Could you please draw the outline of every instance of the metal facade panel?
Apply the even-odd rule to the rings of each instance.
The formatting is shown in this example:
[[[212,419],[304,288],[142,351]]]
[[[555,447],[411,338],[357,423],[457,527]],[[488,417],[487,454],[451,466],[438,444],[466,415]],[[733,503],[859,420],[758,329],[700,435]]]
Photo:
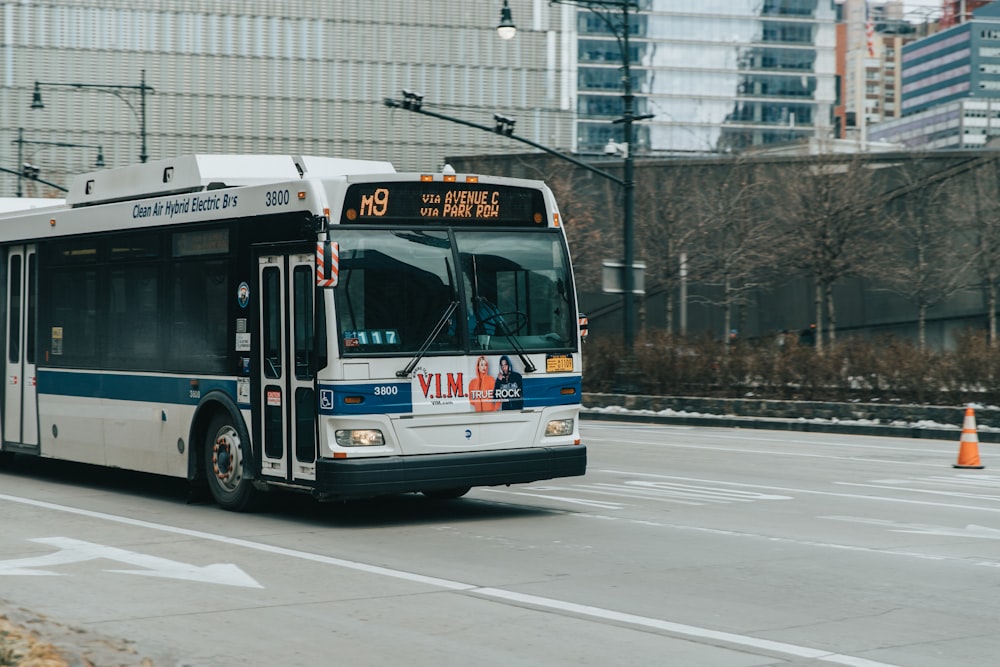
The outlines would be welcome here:
[[[233,0],[153,0],[139,4],[128,0],[57,0],[44,4],[0,1],[0,35],[9,35],[2,46],[9,82],[0,109],[7,121],[0,130],[0,144],[7,153],[1,164],[15,170],[17,128],[24,128],[24,139],[101,145],[108,167],[136,162],[140,153],[141,100],[136,90],[102,90],[41,86],[45,109],[30,109],[35,81],[139,86],[142,69],[154,92],[146,95],[146,134],[150,159],[195,152],[312,153],[346,158],[387,160],[407,170],[439,168],[445,155],[508,152],[520,146],[496,135],[384,108],[384,97],[399,97],[402,87],[423,91],[427,105],[437,105],[445,113],[489,125],[495,111],[520,117],[519,133],[557,147],[570,147],[573,115],[554,107],[561,92],[544,83],[544,33],[525,31],[513,42],[502,42],[494,32],[500,9],[491,2],[369,0],[272,2]],[[45,179],[66,185],[74,174],[94,169],[94,150],[26,146]],[[14,194],[17,177],[1,174],[0,194]],[[515,0],[514,9],[527,19],[534,3]],[[46,194],[42,184],[32,183],[33,195]]]

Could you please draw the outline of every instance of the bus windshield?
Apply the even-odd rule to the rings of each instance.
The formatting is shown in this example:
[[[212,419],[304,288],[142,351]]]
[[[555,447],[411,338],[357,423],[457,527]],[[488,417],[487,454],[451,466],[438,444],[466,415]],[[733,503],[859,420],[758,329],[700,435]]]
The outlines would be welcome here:
[[[570,351],[575,347],[576,323],[568,257],[559,230],[528,232],[465,230],[346,230],[340,227],[331,234],[340,247],[340,281],[334,292],[340,348],[344,356],[365,355],[394,356],[412,355],[427,345],[427,354],[467,353],[475,350],[513,351]],[[444,326],[433,336],[436,327],[454,303],[458,304]]]

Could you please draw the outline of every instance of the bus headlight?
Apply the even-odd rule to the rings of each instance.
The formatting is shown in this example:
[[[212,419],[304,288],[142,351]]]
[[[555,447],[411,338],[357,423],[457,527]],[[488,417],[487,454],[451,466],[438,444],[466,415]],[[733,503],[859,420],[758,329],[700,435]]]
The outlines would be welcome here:
[[[381,446],[385,444],[385,440],[381,431],[373,429],[360,429],[356,430],[338,430],[334,433],[337,444],[343,447],[352,447]]]
[[[545,433],[545,437],[564,436],[573,434],[574,424],[574,420],[572,419],[550,420],[546,426]]]

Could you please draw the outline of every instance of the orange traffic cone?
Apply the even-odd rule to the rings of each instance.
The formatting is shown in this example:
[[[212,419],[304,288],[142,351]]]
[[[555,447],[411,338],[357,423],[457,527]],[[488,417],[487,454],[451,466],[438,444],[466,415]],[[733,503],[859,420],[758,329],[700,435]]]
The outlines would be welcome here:
[[[978,449],[978,443],[977,428],[975,420],[974,411],[972,407],[967,407],[966,409],[962,432],[960,440],[960,448],[957,462],[953,467],[958,468],[981,469],[985,467],[981,464]]]

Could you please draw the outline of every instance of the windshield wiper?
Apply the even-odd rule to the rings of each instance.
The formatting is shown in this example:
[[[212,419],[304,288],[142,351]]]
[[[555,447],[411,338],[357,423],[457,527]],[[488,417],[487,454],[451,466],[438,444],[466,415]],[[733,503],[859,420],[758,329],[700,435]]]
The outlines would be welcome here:
[[[420,361],[446,324],[459,305],[457,300],[451,302],[438,322],[429,334],[414,357],[404,369],[396,372],[396,376],[401,378],[405,377],[409,377],[413,370]]]
[[[524,373],[535,373],[535,366],[524,352],[524,346],[519,343],[516,336],[507,328],[507,323],[501,318],[499,324],[502,333],[510,343],[514,350],[521,359],[521,363],[524,364]]]

